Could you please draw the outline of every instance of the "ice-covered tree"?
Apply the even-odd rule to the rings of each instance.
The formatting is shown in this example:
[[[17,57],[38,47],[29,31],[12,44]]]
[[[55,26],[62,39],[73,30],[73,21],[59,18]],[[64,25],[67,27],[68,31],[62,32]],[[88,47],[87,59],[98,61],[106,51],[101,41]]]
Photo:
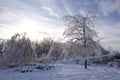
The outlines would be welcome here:
[[[39,58],[45,55],[47,55],[53,42],[54,41],[50,38],[45,38],[40,42],[36,42],[35,47],[36,45],[36,53]]]
[[[2,50],[5,40],[1,38],[0,39],[0,56],[2,56]]]
[[[28,64],[32,61],[35,56],[35,50],[34,46],[29,38],[26,37],[26,33],[22,34],[16,34],[11,37],[11,39],[7,40],[4,45],[2,51],[2,55],[4,59],[4,65],[9,67],[10,66],[16,66]]]
[[[50,48],[49,52],[47,56],[50,58],[51,57],[56,60],[60,60],[62,55],[63,48],[63,44],[59,42],[54,42]]]
[[[74,16],[68,15],[63,17],[66,23],[66,24],[68,27],[63,34],[64,36],[65,34],[65,38],[67,37],[69,39],[75,42],[79,42],[81,44],[80,53],[81,51],[84,55],[85,61],[85,69],[87,69],[87,56],[90,52],[93,53],[94,53],[94,51],[100,52],[99,51],[100,49],[98,44],[95,40],[94,42],[95,37],[97,37],[97,34],[95,30],[94,31],[94,26],[93,19],[97,19],[97,15],[96,15],[91,12],[90,12],[85,16],[81,14],[79,15],[72,15]]]

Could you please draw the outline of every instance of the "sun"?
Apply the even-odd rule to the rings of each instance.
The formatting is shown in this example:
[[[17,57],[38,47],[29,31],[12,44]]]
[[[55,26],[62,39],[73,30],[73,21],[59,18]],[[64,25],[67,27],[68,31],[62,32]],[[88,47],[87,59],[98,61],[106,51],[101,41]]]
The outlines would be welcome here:
[[[34,40],[39,39],[43,39],[41,38],[50,36],[51,29],[48,27],[44,26],[44,24],[35,20],[31,19],[22,19],[19,23],[18,22],[14,28],[15,32],[18,33],[22,33],[26,32],[29,37]]]

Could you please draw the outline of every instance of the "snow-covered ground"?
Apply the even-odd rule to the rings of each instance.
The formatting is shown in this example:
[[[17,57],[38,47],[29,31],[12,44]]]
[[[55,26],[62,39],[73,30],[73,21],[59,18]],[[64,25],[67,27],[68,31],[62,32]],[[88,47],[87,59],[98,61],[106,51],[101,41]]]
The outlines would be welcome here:
[[[49,70],[34,70],[31,72],[22,73],[17,71],[15,71],[15,68],[9,69],[0,69],[0,80],[120,80],[120,70],[118,68],[114,68],[110,67],[97,65],[98,66],[93,65],[89,65],[88,68],[89,69],[84,69],[84,66],[83,65],[67,64],[54,64],[55,67]]]

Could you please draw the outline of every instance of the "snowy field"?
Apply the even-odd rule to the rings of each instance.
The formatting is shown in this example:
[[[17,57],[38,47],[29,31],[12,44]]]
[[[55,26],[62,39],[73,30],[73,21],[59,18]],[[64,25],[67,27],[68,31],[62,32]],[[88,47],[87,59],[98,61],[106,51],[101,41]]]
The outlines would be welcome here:
[[[0,69],[0,80],[120,80],[120,69],[116,68],[109,67],[105,66],[100,66],[90,65],[89,64],[88,69],[84,69],[84,66],[83,65],[67,64],[54,64],[55,67],[49,70],[43,70],[45,71],[39,70],[34,70],[31,72],[22,73],[17,71],[15,71],[15,68],[9,69]],[[32,70],[32,67],[28,67],[31,68]]]

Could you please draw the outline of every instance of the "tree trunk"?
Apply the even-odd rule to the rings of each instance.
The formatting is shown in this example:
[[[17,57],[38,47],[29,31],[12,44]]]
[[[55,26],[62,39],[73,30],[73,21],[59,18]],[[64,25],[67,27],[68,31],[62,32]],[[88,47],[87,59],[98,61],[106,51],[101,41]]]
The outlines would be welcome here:
[[[85,56],[85,69],[87,69],[87,58]]]
[[[85,63],[85,69],[87,69],[87,59],[86,46],[86,26],[85,21],[86,23],[86,18],[84,18],[84,24],[83,31],[84,41],[83,46],[84,44],[84,51]]]

